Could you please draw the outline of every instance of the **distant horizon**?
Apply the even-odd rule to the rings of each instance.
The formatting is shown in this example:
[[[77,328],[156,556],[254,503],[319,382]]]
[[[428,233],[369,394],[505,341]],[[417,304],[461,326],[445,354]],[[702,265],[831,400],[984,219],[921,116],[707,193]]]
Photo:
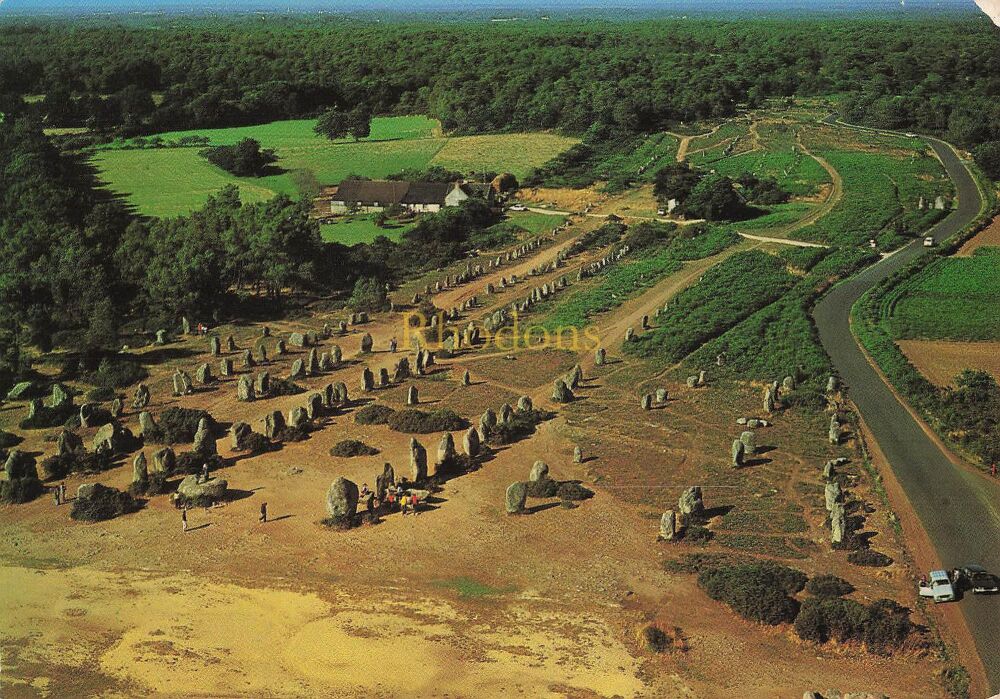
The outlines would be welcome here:
[[[555,16],[564,17],[569,14],[593,14],[605,16],[656,16],[671,15],[728,16],[797,14],[802,15],[895,15],[941,13],[980,13],[975,0],[833,0],[824,3],[813,0],[602,0],[461,0],[413,0],[402,5],[396,0],[244,0],[238,3],[231,0],[103,0],[99,2],[69,2],[65,0],[0,0],[0,16],[44,15],[75,16],[124,16],[174,14],[180,15],[303,14],[417,15],[422,14],[492,16],[499,18]]]

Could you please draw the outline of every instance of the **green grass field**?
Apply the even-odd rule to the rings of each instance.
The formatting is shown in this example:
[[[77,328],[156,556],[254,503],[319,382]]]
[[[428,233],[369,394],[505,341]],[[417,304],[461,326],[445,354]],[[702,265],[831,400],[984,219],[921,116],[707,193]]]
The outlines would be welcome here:
[[[912,339],[1000,340],[1000,286],[996,283],[1000,278],[1000,248],[980,248],[972,257],[955,257],[936,260],[904,285],[892,310],[890,318],[890,328],[895,337]]]
[[[575,142],[575,140],[548,133],[458,137],[440,137],[438,122],[424,117],[375,118],[371,138],[361,141],[330,141],[313,133],[311,120],[293,120],[248,127],[170,132],[158,135],[168,143],[193,134],[207,137],[213,145],[228,145],[251,136],[278,153],[280,173],[257,178],[238,178],[211,165],[198,154],[199,147],[129,149],[120,143],[96,152],[90,160],[109,189],[124,196],[140,213],[155,216],[186,214],[204,203],[207,197],[229,183],[237,185],[246,201],[261,201],[282,193],[295,197],[311,195],[320,185],[337,183],[349,174],[377,178],[406,169],[422,169],[434,164],[467,171],[483,169],[512,172],[519,177]]]
[[[321,236],[325,242],[335,242],[350,246],[360,243],[369,243],[379,236],[383,236],[397,242],[406,231],[413,227],[413,223],[394,225],[384,228],[376,226],[372,215],[364,216],[346,217],[334,223],[325,223],[320,226]]]

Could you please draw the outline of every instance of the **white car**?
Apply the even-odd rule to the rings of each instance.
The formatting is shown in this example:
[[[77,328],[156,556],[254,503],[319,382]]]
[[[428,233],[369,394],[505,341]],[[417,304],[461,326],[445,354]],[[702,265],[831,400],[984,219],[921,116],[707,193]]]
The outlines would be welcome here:
[[[917,136],[917,134],[910,132],[909,132],[904,135],[909,138],[916,138]]]
[[[526,211],[527,207],[521,204],[515,204],[509,207],[509,211],[521,212]]]
[[[931,597],[935,603],[954,601],[956,596],[951,580],[945,570],[937,570],[929,572],[929,581],[919,587],[919,595],[922,597]]]
[[[923,241],[923,247],[933,247],[937,244],[933,236],[926,236]]]

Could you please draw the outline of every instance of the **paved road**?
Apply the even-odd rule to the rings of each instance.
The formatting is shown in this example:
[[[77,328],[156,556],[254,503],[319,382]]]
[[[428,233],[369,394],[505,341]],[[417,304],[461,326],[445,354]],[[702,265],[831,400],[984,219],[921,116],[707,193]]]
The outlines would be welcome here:
[[[851,333],[848,320],[851,308],[864,292],[926,251],[918,239],[833,289],[816,307],[814,314],[822,344],[831,357],[854,402],[870,428],[932,542],[943,566],[954,567],[975,561],[1000,574],[1000,487],[985,477],[954,465],[917,423],[868,362]],[[1000,597],[970,596],[959,602],[973,636],[993,692],[1000,691]],[[955,184],[959,197],[959,207],[928,232],[940,241],[954,234],[977,218],[982,198],[966,167],[947,144],[927,137]]]

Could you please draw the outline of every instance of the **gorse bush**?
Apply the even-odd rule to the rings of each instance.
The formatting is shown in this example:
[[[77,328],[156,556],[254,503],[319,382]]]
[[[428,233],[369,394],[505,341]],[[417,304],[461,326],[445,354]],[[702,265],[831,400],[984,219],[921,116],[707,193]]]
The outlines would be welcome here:
[[[209,413],[203,410],[175,407],[170,407],[160,415],[156,430],[150,434],[143,435],[146,441],[161,444],[176,444],[189,443],[193,441],[200,422],[203,418],[207,419],[211,429],[215,429],[216,423]]]
[[[744,618],[771,625],[793,622],[799,610],[799,602],[790,596],[802,590],[807,580],[807,575],[797,570],[771,563],[759,563],[722,568],[706,569],[699,573],[698,584],[712,599],[724,602]]]
[[[105,471],[115,467],[111,455],[106,452],[88,453],[73,452],[49,457],[41,462],[42,477],[46,480],[52,480],[64,478],[71,473],[96,473]]]
[[[386,424],[390,418],[396,411],[390,407],[376,403],[372,403],[363,407],[355,413],[354,418],[356,424],[367,425],[373,425]]]
[[[131,359],[118,357],[104,357],[96,369],[85,373],[82,378],[87,382],[99,388],[112,390],[124,388],[137,383],[146,378],[148,374],[144,367],[136,361]]]
[[[379,450],[360,441],[356,440],[344,440],[339,442],[330,449],[330,455],[337,457],[344,457],[367,456],[378,454]]]
[[[848,581],[833,575],[826,574],[816,576],[808,581],[805,587],[805,591],[810,594],[817,596],[828,597],[838,597],[851,594],[855,588]]]
[[[399,432],[424,434],[428,433],[459,430],[468,427],[468,422],[451,410],[442,408],[429,413],[414,409],[407,409],[395,412],[388,416],[387,424],[392,429]]]
[[[914,630],[906,609],[894,601],[885,599],[879,600],[867,607],[855,601],[838,598],[818,597],[807,599],[802,605],[801,611],[795,621],[795,631],[800,638],[818,643],[824,643],[831,639],[840,642],[856,641],[864,643],[872,653],[883,654],[900,647]]]
[[[141,504],[131,494],[100,484],[94,484],[91,494],[87,497],[78,497],[74,500],[70,515],[73,520],[94,522],[108,520],[138,510]]]

